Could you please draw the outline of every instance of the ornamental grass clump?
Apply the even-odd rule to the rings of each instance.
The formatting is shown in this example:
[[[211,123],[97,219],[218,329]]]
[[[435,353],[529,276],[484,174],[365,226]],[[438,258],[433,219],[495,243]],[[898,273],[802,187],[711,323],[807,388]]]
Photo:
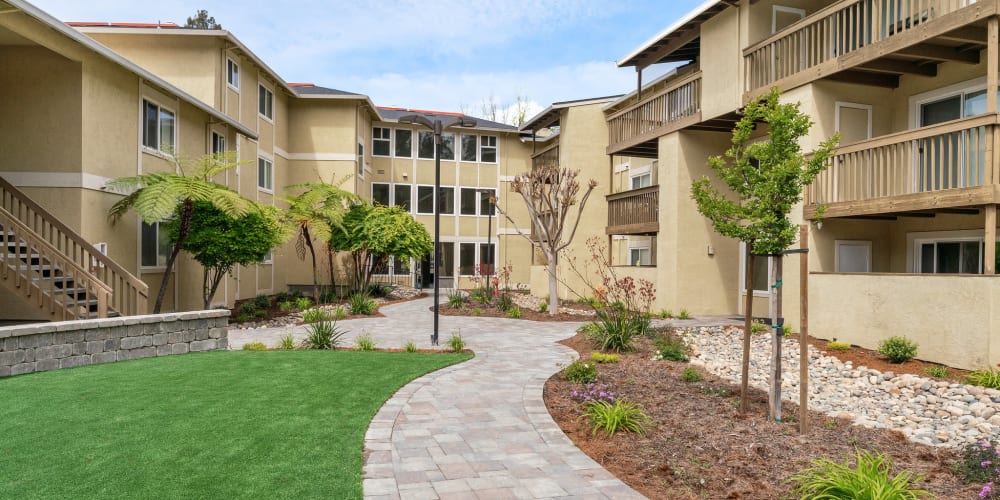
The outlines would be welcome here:
[[[891,458],[880,453],[876,454],[865,450],[856,450],[853,468],[848,458],[843,464],[824,458],[814,460],[811,466],[792,476],[788,481],[794,484],[794,494],[805,499],[845,499],[912,500],[930,497],[930,492],[915,487],[915,483],[922,481],[924,477],[905,470],[894,475],[894,465]]]
[[[877,351],[892,363],[902,363],[911,359],[917,354],[918,345],[914,342],[907,338],[902,336],[892,336],[880,342]]]
[[[570,382],[587,383],[595,382],[598,374],[598,370],[596,364],[575,360],[564,368],[561,373],[564,378]]]
[[[337,348],[341,339],[348,331],[336,327],[336,321],[328,321],[324,320],[311,324],[307,328],[307,336],[303,344],[303,346],[309,349],[317,349],[324,350]]]
[[[594,433],[604,432],[609,438],[618,432],[634,432],[640,434],[644,433],[646,428],[652,422],[649,417],[637,404],[621,399],[617,399],[613,402],[601,401],[596,401],[586,405],[584,415],[589,417]]]
[[[364,332],[355,339],[355,345],[359,351],[374,351],[376,348],[376,343],[374,339],[369,332]]]
[[[454,309],[459,309],[465,306],[465,298],[461,292],[456,290],[448,295],[448,306]]]
[[[977,370],[969,374],[966,378],[966,383],[973,385],[996,389],[1000,389],[1000,369],[991,367],[991,368]]]
[[[316,308],[311,308],[303,311],[302,316],[303,322],[309,324],[324,321],[329,321],[334,319],[332,315],[324,309]]]
[[[464,339],[459,332],[457,332],[452,334],[448,341],[448,344],[451,350],[457,353],[461,352],[465,349],[466,343]]]
[[[371,315],[378,311],[377,302],[368,295],[363,293],[354,293],[349,298],[349,304],[352,315]]]
[[[279,348],[283,350],[291,350],[295,349],[295,344],[293,336],[291,334],[287,334],[281,338],[279,344]]]

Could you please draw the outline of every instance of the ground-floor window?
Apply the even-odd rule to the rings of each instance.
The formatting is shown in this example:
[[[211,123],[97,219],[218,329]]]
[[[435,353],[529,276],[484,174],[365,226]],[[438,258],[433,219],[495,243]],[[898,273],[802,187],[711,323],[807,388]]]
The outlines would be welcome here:
[[[167,259],[171,252],[172,248],[166,233],[160,223],[150,224],[143,222],[141,225],[141,266],[150,268],[161,267],[165,267]]]
[[[753,290],[755,295],[766,295],[768,292],[768,284],[770,265],[768,256],[755,256],[754,262],[753,279]],[[745,294],[746,272],[748,257],[747,248],[745,244],[741,243],[740,246],[741,253],[740,280],[740,288]]]
[[[978,274],[982,274],[982,250],[983,244],[981,240],[953,241],[942,240],[940,241],[920,242],[918,249],[919,257],[915,260],[919,267],[917,272],[922,273]]]

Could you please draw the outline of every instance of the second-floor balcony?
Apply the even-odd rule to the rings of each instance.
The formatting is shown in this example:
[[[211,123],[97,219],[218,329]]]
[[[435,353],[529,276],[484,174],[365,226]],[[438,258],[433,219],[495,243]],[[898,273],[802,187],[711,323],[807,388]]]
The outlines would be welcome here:
[[[980,49],[986,47],[988,39],[987,19],[998,14],[998,0],[840,0],[808,16],[744,50],[745,71],[744,100],[753,99],[775,86],[785,90],[819,79],[833,79],[886,87],[898,87],[901,75],[937,76],[937,64],[950,61],[971,64],[980,63]]]
[[[650,143],[664,134],[701,122],[701,72],[696,72],[672,82],[662,89],[644,97],[638,102],[607,117],[609,133],[609,144],[606,153],[611,154],[657,158],[656,145]]]
[[[605,234],[626,235],[643,235],[654,234],[659,231],[659,222],[658,218],[659,210],[658,200],[659,196],[659,185],[655,185],[612,194],[606,197],[608,205],[608,223]]]
[[[820,173],[806,191],[804,215],[807,219],[822,217],[893,217],[897,215],[928,216],[936,212],[972,212],[982,205],[1000,203],[1000,149],[996,145],[1000,138],[1000,114],[988,113],[888,135],[841,146],[830,160],[827,169]]]

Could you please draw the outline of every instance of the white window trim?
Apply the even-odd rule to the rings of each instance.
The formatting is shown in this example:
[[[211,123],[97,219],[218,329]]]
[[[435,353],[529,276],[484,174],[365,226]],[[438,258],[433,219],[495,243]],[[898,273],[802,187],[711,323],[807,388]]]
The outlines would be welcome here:
[[[259,263],[262,265],[272,265],[274,256],[273,249],[272,250],[268,252],[267,256]]]
[[[919,263],[921,260],[921,245],[927,243],[952,242],[978,241],[982,244],[985,240],[985,236],[983,231],[977,230],[960,230],[956,231],[944,231],[926,232],[908,233],[907,236],[909,252],[907,252],[907,267],[913,274],[925,274],[919,272]],[[980,272],[982,272],[983,263],[981,261],[980,266]],[[982,253],[979,257],[984,258],[986,254]],[[1000,235],[996,240],[1000,243]]]
[[[394,188],[392,183],[380,182],[372,182],[370,185],[370,195],[369,200],[373,203],[375,202],[374,197],[374,187],[377,185],[384,185],[388,187],[388,206],[392,206],[394,195]]]
[[[500,157],[499,144],[500,146],[499,136],[493,135],[478,135],[478,142],[479,146],[477,152],[477,158],[479,163],[492,164],[500,164]],[[495,153],[495,161],[486,161],[482,159],[482,151],[484,147],[494,149]],[[483,146],[483,138],[491,137],[496,141],[496,146]]]
[[[835,101],[835,130],[839,132],[841,130],[840,115],[840,111],[842,108],[866,110],[867,112],[867,136],[870,140],[872,133],[873,108],[871,105],[865,104],[842,101]]]
[[[772,5],[771,34],[775,34],[777,31],[777,13],[797,14],[802,18],[806,18],[806,10],[804,9],[791,7],[780,5]]]
[[[258,175],[256,180],[256,184],[258,191],[272,194],[274,193],[275,175],[274,159],[259,151],[258,158],[258,163],[257,167]],[[267,161],[270,166],[270,182],[271,188],[268,188],[260,186],[259,169],[259,161],[262,159]]]
[[[496,188],[488,187],[460,186],[455,186],[456,191],[458,191],[457,204],[458,209],[456,215],[463,217],[490,217],[490,215],[482,213],[482,207],[481,203],[483,194],[480,190],[491,190],[496,197]],[[471,214],[461,214],[461,190],[472,190],[477,194],[476,198],[475,213]]]
[[[640,188],[633,188],[632,185],[634,179],[642,176],[649,175],[650,177],[650,186],[654,185],[653,184],[652,180],[652,169],[650,163],[642,167],[638,167],[634,169],[630,168],[628,169],[629,175],[629,179],[628,190],[637,189],[642,189]]]
[[[405,212],[411,214],[415,213],[414,194],[413,184],[405,183],[390,183],[390,202],[393,207],[397,206],[396,195],[396,186],[405,186],[409,188],[410,196],[409,209]]]
[[[840,239],[834,241],[834,245],[835,251],[834,256],[835,272],[841,273],[840,267],[840,252],[841,246],[862,246],[867,248],[868,256],[868,260],[867,264],[868,270],[863,272],[872,272],[872,261],[873,257],[872,248],[872,240],[838,240]]]
[[[160,157],[170,159],[174,158],[176,151],[180,149],[178,142],[180,121],[178,112],[172,108],[165,106],[158,100],[144,95],[140,99],[140,104],[142,108],[140,112],[140,146],[142,151]],[[145,128],[145,103],[147,102],[156,105],[158,109],[157,116],[157,148],[148,147],[144,142],[143,135]],[[173,144],[174,150],[173,152],[162,151],[162,138],[160,135],[160,113],[165,110],[174,116]]]
[[[227,87],[228,87],[234,90],[238,93],[240,92],[240,68],[239,64],[235,62],[232,58],[228,57],[226,59],[227,63],[226,70],[226,77]],[[235,85],[229,81],[229,71],[230,65],[235,68],[236,81]]]
[[[434,140],[434,135],[433,131],[423,130],[414,130],[415,134],[411,139],[411,143],[415,143],[414,158],[418,160],[430,160],[432,161],[436,159],[436,150],[437,146]],[[422,156],[420,156],[420,136],[424,134],[430,134],[432,138],[432,143],[435,145],[432,149],[432,154],[430,158]]]
[[[458,149],[455,161],[465,163],[481,163],[480,158],[480,150],[482,141],[482,137],[477,134],[471,133],[458,133],[456,138]],[[465,136],[470,136],[475,137],[476,141],[475,154],[473,160],[464,160],[462,157],[465,151],[464,143],[461,139]]]
[[[494,252],[494,258],[497,256],[499,246],[496,238],[489,241],[484,237],[458,240],[453,238],[448,241],[454,243],[454,248],[458,258],[455,259],[457,267],[456,276],[461,277],[473,277],[477,275],[473,274],[461,274],[461,244],[471,244],[475,245],[474,260],[474,267],[479,265],[482,261],[481,245],[492,245]],[[446,237],[442,237],[442,242],[446,241]],[[494,259],[494,265],[496,262]]]
[[[370,171],[370,165],[367,163],[366,158],[368,152],[366,152],[365,142],[363,137],[358,137],[358,147],[356,153],[358,165],[357,174],[359,179],[365,179],[365,173]]]
[[[650,252],[650,263],[645,266],[651,266],[654,264],[651,249],[651,244],[650,240],[634,240],[628,239],[626,253],[628,257],[628,266],[634,266],[631,256],[631,252],[634,250],[646,250]]]
[[[372,128],[372,149],[371,153],[373,157],[388,158],[393,157],[395,152],[394,147],[395,143],[394,138],[395,133],[394,129],[388,127],[384,127],[373,125]],[[389,130],[389,139],[376,139],[381,141],[387,141],[389,144],[389,155],[380,155],[376,154],[374,146],[375,144],[376,138],[374,136],[374,128]]]
[[[986,77],[982,76],[977,78],[953,84],[910,96],[908,100],[909,106],[909,121],[911,129],[919,128],[920,106],[932,102],[957,95],[986,89]],[[964,115],[964,99],[962,103],[963,109],[962,115]]]
[[[139,254],[140,272],[151,272],[153,273],[166,271],[166,262],[162,265],[147,266],[142,264],[142,235],[141,226],[144,222],[140,218],[139,222],[140,226],[139,237]],[[161,226],[165,221],[163,222],[158,222],[150,225],[155,226],[157,237],[156,247],[158,251],[161,235]],[[157,258],[159,261],[159,254],[157,251]],[[169,255],[167,255],[165,259],[169,259]],[[177,267],[176,265],[173,270],[176,271]]]
[[[740,254],[739,277],[739,281],[738,288],[740,297],[745,295],[746,273],[746,265],[747,247],[744,242],[740,242]],[[767,290],[753,290],[754,297],[761,297],[766,298],[770,297],[770,292]],[[760,258],[768,258],[768,280],[770,275],[772,262],[770,258],[765,256],[756,256],[755,259]]]
[[[228,152],[228,140],[225,134],[220,132],[216,130],[210,130],[209,133],[209,144],[208,142],[209,153],[217,153],[214,151],[215,137],[217,136],[221,138],[224,148],[220,153]]]
[[[417,135],[416,130],[410,128],[400,127],[396,127],[392,129],[392,138],[391,136],[392,148],[391,152],[393,158],[411,159],[409,160],[416,159],[416,152],[414,151]],[[410,140],[410,156],[398,156],[396,152],[396,134],[397,130],[409,131],[411,135]]]
[[[431,212],[419,212],[419,187],[427,187],[431,189],[433,194],[432,199],[432,208],[437,206],[437,199],[438,193],[434,191],[434,185],[422,184],[416,184],[416,195],[415,200],[411,202],[413,209],[413,213],[417,215],[434,215],[433,209]],[[457,207],[458,203],[455,203],[455,210],[451,213],[441,213],[442,216],[456,216]],[[457,188],[454,186],[441,185],[439,189],[450,189],[454,192]],[[453,240],[446,240],[442,239],[442,241],[447,241],[456,242]],[[414,193],[411,190],[411,195]]]
[[[271,104],[270,109],[272,117],[267,116],[261,112],[260,107],[260,97],[258,94],[258,100],[257,104],[258,112],[258,116],[263,119],[269,123],[274,124],[275,104],[275,97],[273,89],[268,87],[263,81],[258,81],[258,91],[259,93],[261,88],[262,88],[268,91],[271,97],[270,102]]]
[[[630,162],[623,162],[618,164],[617,164],[614,169],[614,173],[619,173],[630,170]]]

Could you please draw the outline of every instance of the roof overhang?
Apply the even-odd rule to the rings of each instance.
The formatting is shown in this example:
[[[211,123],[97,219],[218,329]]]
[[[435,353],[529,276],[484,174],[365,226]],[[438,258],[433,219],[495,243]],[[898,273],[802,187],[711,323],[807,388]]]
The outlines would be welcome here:
[[[218,120],[231,126],[240,133],[253,139],[258,139],[257,132],[241,124],[237,121],[146,70],[71,27],[31,4],[22,0],[1,0],[5,3],[42,23],[57,32],[67,37],[125,69],[135,74],[142,80],[178,97],[189,104]]]
[[[700,49],[700,27],[703,22],[735,4],[735,0],[707,0],[698,7],[665,29],[625,56],[616,63],[618,67],[632,66],[640,70],[651,65],[666,62],[676,62],[693,60],[698,56]]]
[[[620,99],[620,95],[610,96],[569,101],[557,102],[552,104],[521,125],[519,131],[525,131],[540,130],[558,124],[562,109],[579,106],[594,104],[612,103]]]

